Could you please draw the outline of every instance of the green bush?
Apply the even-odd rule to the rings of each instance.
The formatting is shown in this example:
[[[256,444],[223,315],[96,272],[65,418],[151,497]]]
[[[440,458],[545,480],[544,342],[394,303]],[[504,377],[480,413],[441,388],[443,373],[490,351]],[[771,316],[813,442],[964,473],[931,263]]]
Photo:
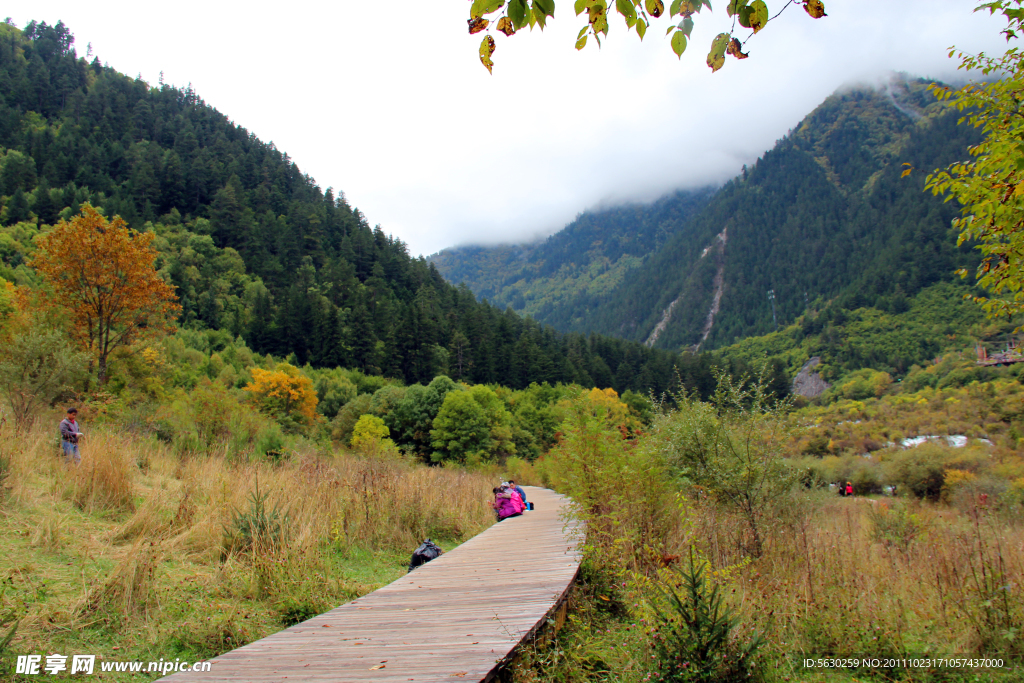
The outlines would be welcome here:
[[[304,373],[314,378],[314,385],[318,399],[317,411],[329,420],[333,419],[344,405],[356,397],[357,393],[356,385],[347,378],[340,369],[318,372],[307,367],[303,369]]]
[[[257,435],[255,441],[255,454],[262,457],[275,461],[279,460],[283,457],[284,449],[286,442],[286,438],[281,428],[277,423],[271,422],[264,427]]]
[[[868,513],[871,526],[871,539],[888,547],[895,547],[905,552],[913,542],[922,536],[925,531],[925,524],[919,515],[911,513],[907,504],[898,504],[890,508],[885,502],[871,508]]]
[[[758,634],[745,643],[738,642],[732,635],[739,622],[736,612],[726,605],[717,585],[708,585],[703,562],[695,562],[691,551],[688,567],[683,568],[678,575],[682,590],[682,595],[667,581],[660,585],[665,604],[653,606],[658,619],[654,644],[655,655],[659,665],[660,681],[667,683],[725,683],[751,680],[758,673],[754,659],[764,640]]]
[[[924,444],[915,448],[896,453],[884,463],[885,480],[902,490],[909,491],[918,498],[939,499],[943,485],[947,456],[946,449],[930,444]]]
[[[942,494],[946,469],[957,469],[975,473],[987,466],[988,454],[975,448],[954,449],[937,443],[930,442],[904,451],[898,452],[887,458],[883,466],[884,476],[886,482],[913,493],[916,497],[938,500]]]
[[[367,394],[360,394],[344,405],[335,417],[331,424],[331,438],[335,441],[347,444],[351,441],[355,424],[363,414],[371,414],[372,395]]]
[[[231,523],[225,527],[223,545],[226,552],[252,552],[260,554],[275,550],[283,545],[285,538],[285,526],[287,522],[287,516],[283,514],[277,506],[271,507],[267,504],[269,493],[260,493],[257,482],[256,490],[249,496],[249,506],[247,510],[236,510]]]

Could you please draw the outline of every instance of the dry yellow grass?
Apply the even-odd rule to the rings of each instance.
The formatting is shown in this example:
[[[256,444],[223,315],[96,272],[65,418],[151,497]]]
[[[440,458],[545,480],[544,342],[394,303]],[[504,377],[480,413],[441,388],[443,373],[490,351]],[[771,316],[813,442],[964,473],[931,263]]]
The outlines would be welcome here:
[[[0,577],[8,586],[0,601],[23,616],[12,646],[15,652],[87,651],[120,658],[207,657],[351,599],[400,576],[411,551],[427,535],[450,547],[494,522],[490,506],[492,478],[486,474],[418,465],[399,457],[365,458],[356,453],[325,452],[311,444],[277,464],[257,461],[229,461],[216,453],[180,457],[160,442],[91,424],[79,467],[64,465],[51,430],[41,426],[25,434],[0,431],[0,452],[10,465],[0,506]],[[275,517],[274,542],[234,548],[228,541],[244,519],[253,519],[257,482],[266,515]]]
[[[728,583],[748,625],[769,635],[772,650],[787,657],[833,655],[843,657],[937,655],[1004,652],[1012,658],[1022,653],[1013,636],[1024,621],[1024,608],[1015,594],[1024,583],[1024,527],[980,507],[964,512],[943,505],[904,501],[876,501],[864,498],[842,499],[811,494],[791,503],[773,528],[769,547],[764,556],[734,573]],[[710,504],[694,509],[699,519],[697,544],[717,567],[743,564],[736,537],[743,532],[739,522],[715,512]]]

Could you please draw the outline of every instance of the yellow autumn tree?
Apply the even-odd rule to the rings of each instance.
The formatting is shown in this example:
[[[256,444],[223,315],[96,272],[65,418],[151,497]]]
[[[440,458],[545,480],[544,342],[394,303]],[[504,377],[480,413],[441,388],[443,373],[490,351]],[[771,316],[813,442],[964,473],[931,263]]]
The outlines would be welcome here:
[[[274,370],[266,370],[259,368],[252,368],[253,381],[245,387],[261,410],[279,419],[284,418],[294,419],[304,424],[312,424],[317,418],[316,408],[318,400],[312,381],[296,367],[286,363],[279,363]]]
[[[594,387],[586,396],[593,416],[603,420],[610,426],[614,426],[622,432],[624,438],[631,436],[633,432],[642,426],[640,422],[630,414],[628,406],[620,400],[618,393],[612,388],[601,389]]]
[[[119,216],[108,220],[90,205],[84,204],[80,214],[69,221],[61,220],[53,229],[36,239],[37,251],[29,263],[43,278],[53,295],[45,305],[56,309],[69,319],[71,333],[83,346],[97,364],[99,384],[106,383],[108,356],[116,347],[129,344],[141,336],[174,331],[174,316],[181,310],[172,287],[157,275],[154,263],[158,253],[151,245],[155,234],[131,230]]]
[[[361,416],[355,425],[351,442],[352,447],[369,455],[378,456],[384,453],[395,452],[395,444],[389,437],[390,431],[381,418],[373,415],[366,414]]]

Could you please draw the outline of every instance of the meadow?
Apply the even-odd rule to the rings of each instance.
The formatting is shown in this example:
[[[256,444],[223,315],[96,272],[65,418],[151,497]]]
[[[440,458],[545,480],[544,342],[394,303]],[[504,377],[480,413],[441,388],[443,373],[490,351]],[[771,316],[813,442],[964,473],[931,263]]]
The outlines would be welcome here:
[[[86,430],[80,467],[63,465],[52,427],[61,415],[43,415],[32,429],[18,433],[7,423],[0,432],[0,621],[0,638],[14,631],[3,658],[32,653],[95,654],[111,660],[206,659],[347,602],[405,574],[410,552],[427,536],[449,549],[494,523],[489,494],[494,475],[413,463],[395,452],[379,450],[372,455],[296,441],[275,459],[230,456],[228,444],[184,454],[158,439],[110,424]],[[85,408],[79,420],[87,426],[94,416]]]
[[[773,405],[753,387],[723,387],[711,404],[683,397],[657,415],[644,435],[624,441],[599,410],[579,408],[563,424],[564,438],[538,466],[549,484],[574,496],[577,514],[587,521],[583,569],[566,626],[523,651],[512,681],[1015,681],[1024,678],[1024,599],[1024,484],[1016,421],[1020,384],[1009,382],[889,393],[861,402],[852,417],[849,400],[794,410]],[[964,432],[990,441],[957,449],[942,441],[904,449],[892,443],[864,452],[862,440],[882,437],[887,429],[891,438]],[[847,463],[861,468],[857,495],[841,498],[829,484],[850,473]],[[1001,660],[1003,667],[964,669],[934,662],[953,656]],[[810,667],[804,660],[844,659],[843,668]],[[896,496],[880,494],[897,483]],[[917,667],[902,660],[930,660]],[[995,404],[1005,409],[989,418]]]

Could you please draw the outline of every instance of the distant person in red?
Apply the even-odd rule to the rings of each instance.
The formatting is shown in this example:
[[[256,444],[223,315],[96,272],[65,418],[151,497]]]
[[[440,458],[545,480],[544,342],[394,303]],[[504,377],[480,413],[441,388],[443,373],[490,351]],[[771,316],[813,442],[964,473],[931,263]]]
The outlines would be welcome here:
[[[83,435],[77,422],[77,409],[73,407],[68,409],[67,416],[60,424],[61,444],[64,456],[64,460],[67,465],[73,463],[77,465],[80,463],[79,440]]]
[[[845,492],[846,490],[846,496],[852,496],[854,492],[853,486],[851,482],[847,482]]]

